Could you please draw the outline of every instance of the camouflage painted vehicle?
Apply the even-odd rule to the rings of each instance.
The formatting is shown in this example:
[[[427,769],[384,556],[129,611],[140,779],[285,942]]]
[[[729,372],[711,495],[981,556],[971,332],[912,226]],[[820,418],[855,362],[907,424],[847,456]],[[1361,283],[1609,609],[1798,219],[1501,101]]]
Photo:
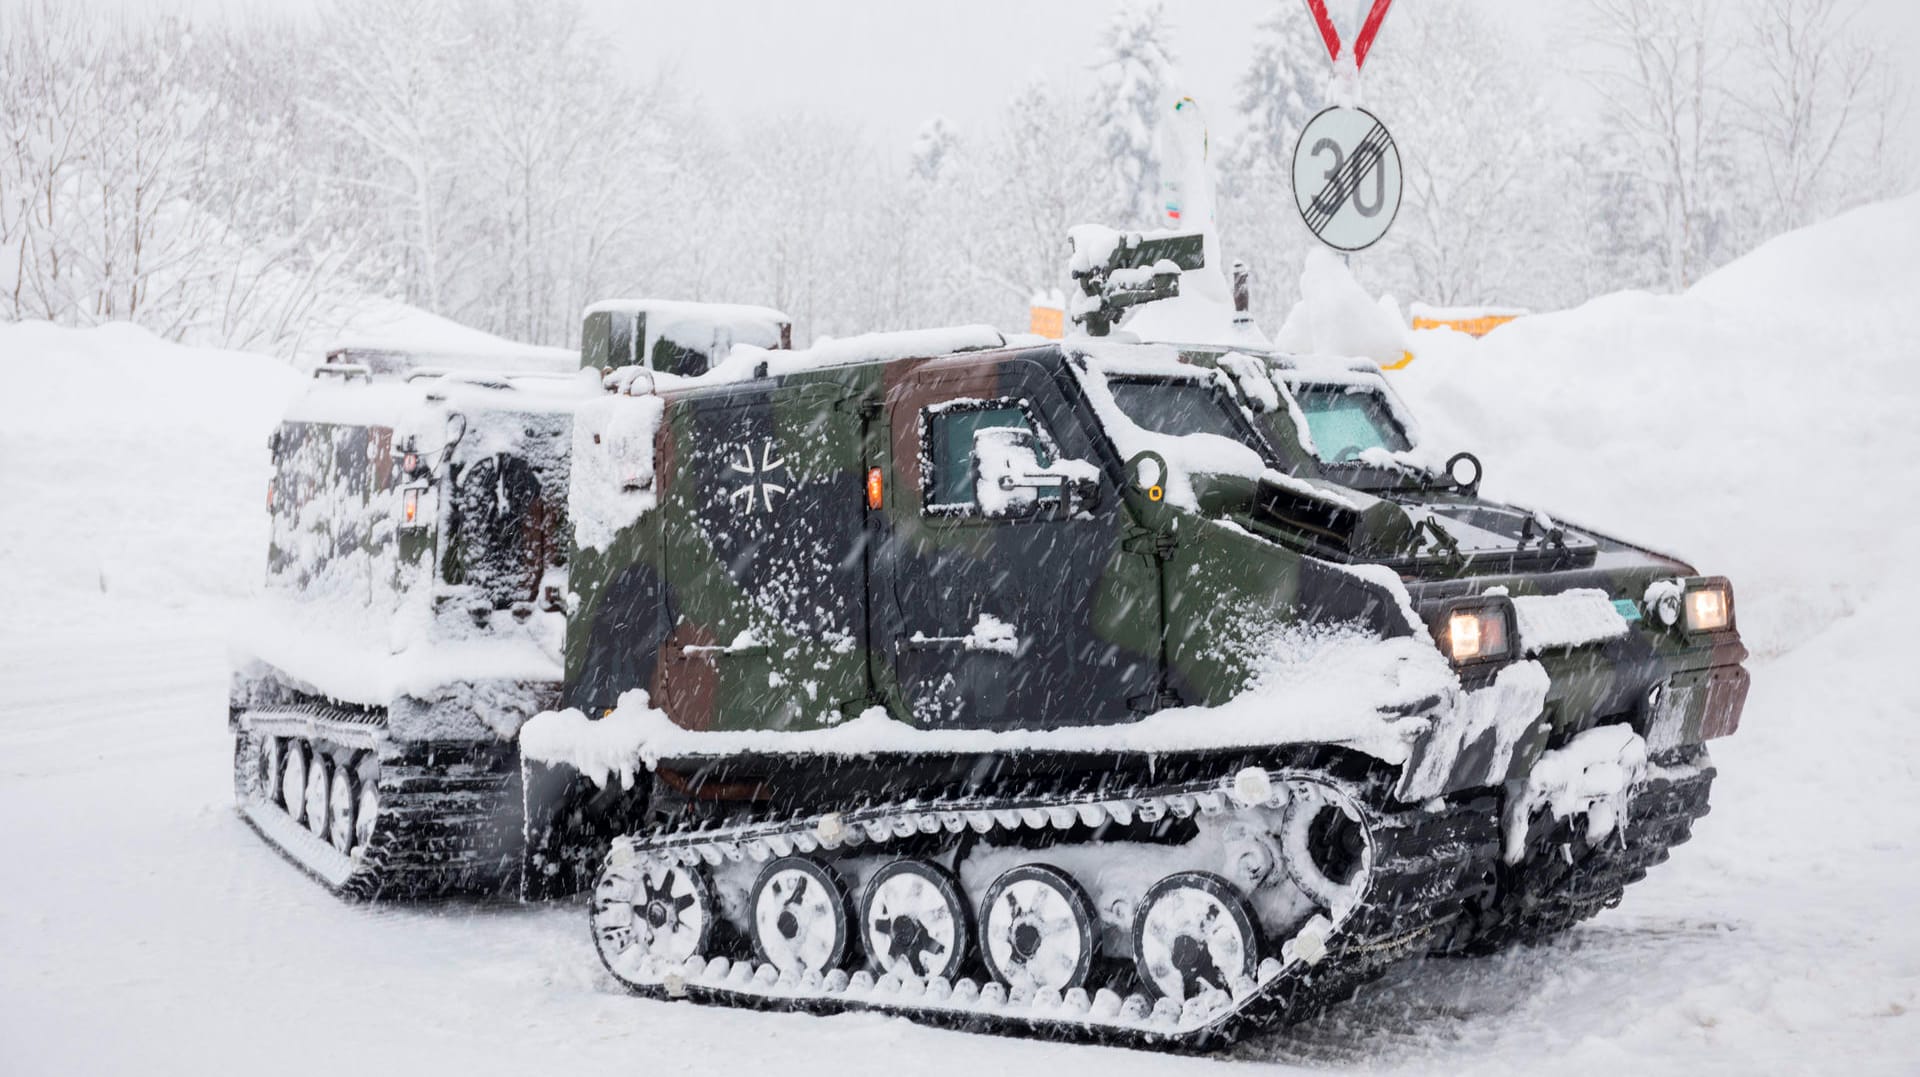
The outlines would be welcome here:
[[[1735,728],[1747,686],[1728,584],[1665,556],[1477,496],[1477,464],[1424,464],[1411,425],[1375,370],[1257,355],[1089,340],[1009,342],[987,329],[845,340],[813,353],[746,355],[687,379],[613,368],[575,426],[565,708],[532,719],[521,735],[529,782],[568,819],[616,811],[631,824],[606,853],[590,901],[595,946],[611,975],[643,995],[822,1011],[873,1008],[960,1027],[1164,1047],[1203,1047],[1318,1012],[1399,959],[1488,948],[1553,932],[1611,903],[1704,815],[1712,771],[1703,742]],[[581,852],[556,833],[536,842],[546,872],[570,874]]]
[[[548,348],[469,354],[372,347],[335,350],[271,438],[270,545],[265,590],[239,636],[229,704],[239,810],[260,834],[333,891],[346,897],[391,899],[457,893],[515,894],[525,890],[525,810],[516,734],[524,719],[554,704],[560,688],[569,534],[567,500],[572,411],[595,386],[581,380],[578,353]],[[777,345],[787,322],[774,312],[708,309],[703,331],[734,317],[741,337]],[[678,323],[699,312],[693,305],[672,305]],[[644,326],[645,314],[628,309],[623,324]]]

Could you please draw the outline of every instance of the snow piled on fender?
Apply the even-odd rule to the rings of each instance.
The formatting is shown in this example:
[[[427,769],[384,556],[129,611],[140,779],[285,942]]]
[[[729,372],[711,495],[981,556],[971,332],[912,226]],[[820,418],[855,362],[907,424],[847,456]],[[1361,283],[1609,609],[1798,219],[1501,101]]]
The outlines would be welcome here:
[[[877,706],[832,728],[806,731],[692,731],[679,727],[640,690],[626,692],[607,716],[592,721],[577,709],[542,713],[521,727],[521,747],[530,759],[570,766],[604,785],[617,775],[627,783],[638,766],[653,768],[663,760],[757,754],[853,757],[893,753],[1094,752],[1153,753],[1296,743],[1336,743],[1394,765],[1408,761],[1418,745],[1436,783],[1444,782],[1461,745],[1490,727],[1498,730],[1505,757],[1540,712],[1548,680],[1536,662],[1517,663],[1488,688],[1468,692],[1426,637],[1384,638],[1311,626],[1278,633],[1263,645],[1264,654],[1245,691],[1221,706],[1169,708],[1133,723],[1024,730],[936,730],[908,725]]]
[[[1517,863],[1525,851],[1529,823],[1535,811],[1544,807],[1555,819],[1584,818],[1586,841],[1597,844],[1616,831],[1628,804],[1629,794],[1648,767],[1646,742],[1627,725],[1607,725],[1585,730],[1561,748],[1544,752],[1505,807],[1503,857],[1508,864]]]
[[[667,715],[652,706],[646,690],[634,690],[624,694],[615,710],[599,719],[590,719],[578,709],[540,713],[523,724],[518,733],[524,758],[551,765],[567,765],[592,780],[596,785],[607,789],[617,777],[622,789],[633,789],[641,761],[641,750],[648,736]]]

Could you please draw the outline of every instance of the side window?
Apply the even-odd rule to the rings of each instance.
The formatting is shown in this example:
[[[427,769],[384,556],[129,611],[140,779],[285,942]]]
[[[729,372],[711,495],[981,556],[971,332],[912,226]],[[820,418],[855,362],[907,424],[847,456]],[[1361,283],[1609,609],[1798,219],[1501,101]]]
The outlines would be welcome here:
[[[1051,467],[1057,454],[1052,438],[1032,417],[1022,400],[1006,399],[954,401],[925,408],[921,416],[924,498],[927,513],[942,515],[981,515],[974,486],[976,435],[981,430],[1002,429],[1026,431],[1033,436],[1035,457],[1042,467]],[[1043,499],[1058,499],[1057,483],[1050,493],[1042,492]]]

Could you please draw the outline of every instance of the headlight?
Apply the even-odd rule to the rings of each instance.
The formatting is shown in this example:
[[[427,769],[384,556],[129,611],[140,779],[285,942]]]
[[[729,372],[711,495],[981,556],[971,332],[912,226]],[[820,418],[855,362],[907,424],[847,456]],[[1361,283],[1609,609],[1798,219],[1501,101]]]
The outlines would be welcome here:
[[[1686,631],[1693,633],[1719,631],[1732,626],[1732,600],[1730,584],[1716,579],[1695,584],[1686,591],[1684,605]]]
[[[1506,601],[1476,601],[1455,604],[1443,614],[1435,627],[1436,641],[1443,652],[1457,665],[1504,660],[1515,654],[1512,606]]]

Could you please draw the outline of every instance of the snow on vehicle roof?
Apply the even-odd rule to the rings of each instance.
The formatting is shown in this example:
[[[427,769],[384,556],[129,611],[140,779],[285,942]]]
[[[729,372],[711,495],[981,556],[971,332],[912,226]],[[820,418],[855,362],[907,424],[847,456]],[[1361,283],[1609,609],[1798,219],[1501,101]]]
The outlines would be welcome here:
[[[867,334],[838,339],[822,339],[805,350],[783,351],[744,345],[735,347],[725,360],[704,375],[689,378],[657,373],[658,384],[664,388],[690,388],[752,379],[761,376],[773,377],[819,369],[901,359],[941,356],[961,352],[996,349],[1008,346],[1008,338],[992,327],[981,325],[960,326]]]
[[[777,310],[759,306],[645,298],[603,300],[587,307],[582,316],[607,313],[626,316],[644,316],[644,341],[639,342],[642,355],[650,356],[657,342],[664,339],[681,348],[705,354],[745,344],[769,349],[780,348],[790,331],[791,317]]]
[[[565,374],[579,367],[579,352],[564,349],[522,346],[477,352],[420,349],[364,343],[336,346],[327,353],[327,365],[354,364],[365,366],[373,376],[406,377],[421,374],[460,372],[513,374],[542,373]]]
[[[598,378],[582,374],[566,377],[479,374],[463,372],[418,375],[403,381],[364,381],[351,377],[317,377],[306,391],[294,399],[283,414],[282,421],[393,427],[429,404],[443,404],[454,409],[486,409],[540,412],[569,411],[598,390]]]
[[[1216,434],[1196,433],[1174,436],[1143,428],[1119,406],[1109,386],[1109,380],[1142,377],[1181,379],[1225,386],[1231,376],[1226,371],[1187,363],[1172,346],[1074,340],[1065,349],[1076,360],[1089,401],[1122,457],[1130,459],[1140,452],[1154,451],[1166,462],[1167,474],[1160,480],[1168,503],[1196,512],[1200,510],[1190,477],[1195,474],[1225,475],[1272,483],[1301,495],[1348,509],[1359,508],[1347,491],[1299,479],[1272,468],[1260,452],[1249,445]],[[1258,429],[1251,414],[1247,425]]]
[[[786,314],[772,308],[743,304],[730,304],[648,298],[616,298],[596,302],[586,307],[582,315],[604,312],[653,315],[657,314],[670,317],[694,317],[701,316],[749,321],[759,320],[777,322],[785,322],[789,320]]]

